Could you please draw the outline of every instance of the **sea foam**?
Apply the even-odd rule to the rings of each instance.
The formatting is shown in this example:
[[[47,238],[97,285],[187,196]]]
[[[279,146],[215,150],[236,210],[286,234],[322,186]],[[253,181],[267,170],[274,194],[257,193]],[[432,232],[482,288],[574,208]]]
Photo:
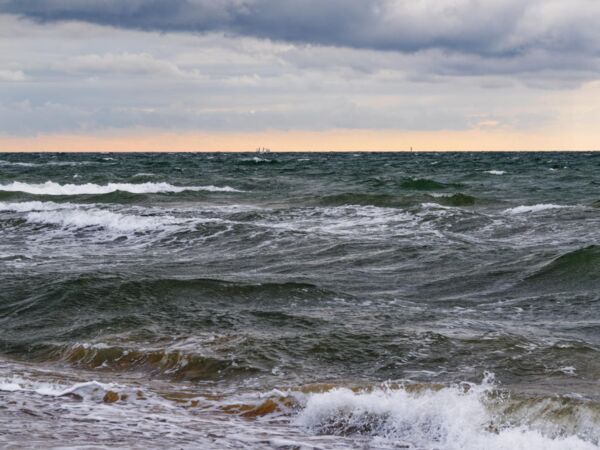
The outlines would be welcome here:
[[[186,191],[232,192],[242,192],[229,186],[219,187],[210,185],[206,186],[175,186],[166,182],[152,183],[152,182],[136,184],[126,183],[109,183],[105,185],[100,185],[92,183],[82,184],[61,184],[50,181],[44,183],[36,184],[20,182],[14,182],[4,185],[0,185],[0,191],[23,192],[38,195],[74,195],[105,194],[117,191],[121,191],[139,194],[148,193],[178,193]]]
[[[99,227],[115,231],[126,232],[160,230],[172,224],[175,218],[167,216],[153,217],[149,217],[119,213],[98,209],[77,209],[48,210],[28,213],[26,217],[27,221],[32,222],[57,225],[67,228],[74,228]]]
[[[90,161],[78,161],[80,162],[72,161],[52,161],[37,163],[31,163],[14,161],[0,160],[0,166],[7,166],[30,167],[55,166],[74,166],[94,164]]]
[[[27,202],[0,202],[0,211],[28,212],[35,211],[48,211],[64,209],[69,208],[76,208],[80,206],[75,204],[69,203],[41,202],[42,201],[31,201]]]
[[[133,211],[128,213],[113,211],[91,205],[49,202],[33,201],[29,202],[0,202],[0,211],[13,211],[19,213],[25,213],[24,217],[28,222],[42,224],[56,225],[68,229],[78,229],[90,227],[94,227],[117,232],[136,232],[164,230],[173,226],[186,224],[189,220],[176,218],[170,215],[142,215],[136,214],[145,210]],[[206,221],[211,219],[202,219]]]
[[[561,450],[566,449],[579,450],[598,449],[596,445],[574,434],[569,436],[556,427],[554,434],[524,425],[503,426],[486,404],[486,398],[489,394],[491,385],[485,382],[481,385],[468,385],[425,390],[418,392],[402,389],[379,389],[363,392],[355,392],[346,388],[339,388],[324,393],[310,394],[303,409],[296,420],[297,424],[316,434],[347,436],[370,436],[375,440],[406,445],[410,448],[432,448],[450,450],[478,450],[482,449],[499,450]]]
[[[546,204],[538,204],[534,205],[528,205],[530,206],[522,205],[517,207],[511,208],[504,210],[504,213],[513,215],[516,214],[530,213],[534,213],[546,210],[557,209],[569,208],[573,207],[568,205]]]

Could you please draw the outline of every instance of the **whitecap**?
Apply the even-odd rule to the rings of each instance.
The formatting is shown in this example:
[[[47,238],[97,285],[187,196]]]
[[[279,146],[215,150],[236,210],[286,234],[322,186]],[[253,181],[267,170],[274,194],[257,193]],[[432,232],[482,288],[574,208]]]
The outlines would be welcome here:
[[[457,209],[455,208],[454,208],[442,205],[437,203],[431,202],[421,203],[421,207],[425,209]]]
[[[66,228],[78,228],[97,227],[120,232],[136,232],[158,230],[163,230],[172,224],[175,218],[168,216],[155,216],[149,217],[134,215],[117,213],[102,209],[87,209],[75,208],[71,209],[48,210],[28,213],[26,217],[26,221],[38,223],[56,225]]]
[[[223,222],[223,219],[207,217],[176,217],[163,210],[140,208],[133,208],[117,211],[107,209],[97,204],[87,205],[83,204],[30,201],[28,202],[0,202],[0,211],[24,213],[23,218],[30,223],[52,225],[68,230],[72,230],[88,228],[102,229],[109,232],[114,232],[127,234],[136,232],[165,231],[173,231],[183,229],[188,229],[200,223]]]
[[[82,161],[78,162],[74,161],[52,161],[36,163],[16,162],[14,161],[0,160],[0,166],[12,166],[29,167],[52,166],[73,166],[93,164],[92,162],[86,161]]]
[[[0,160],[0,166],[12,166],[31,167],[38,165],[36,164],[31,163],[15,162],[3,160]]]
[[[77,395],[81,397],[96,400],[102,399],[106,392],[115,387],[115,385],[102,383],[95,381],[91,381],[76,383],[70,386],[66,386],[62,384],[43,381],[36,381],[16,376],[0,379],[0,391],[9,392],[28,392],[35,393],[39,395],[59,397],[70,395]]]
[[[133,175],[132,178],[143,177],[152,177],[156,175],[152,173],[141,172]]]
[[[561,450],[565,449],[580,450],[598,449],[596,445],[575,434],[567,435],[557,427],[546,421],[544,430],[522,424],[507,425],[499,422],[497,416],[489,405],[492,385],[487,381],[480,385],[468,384],[438,389],[411,390],[383,388],[360,392],[345,388],[339,388],[323,393],[308,394],[303,409],[295,420],[296,424],[315,434],[347,436],[369,436],[375,441],[382,443],[389,442],[408,446],[412,448],[436,448],[448,450],[507,450],[520,449]],[[588,438],[595,439],[582,432]]]
[[[241,161],[246,162],[254,162],[258,164],[259,163],[264,163],[271,162],[271,160],[263,158],[257,157],[253,157],[251,158],[245,158],[241,159]]]
[[[575,375],[576,371],[576,368],[572,366],[567,366],[565,367],[559,368],[558,370],[564,374],[569,375]]]
[[[503,175],[507,172],[506,171],[500,170],[490,170],[485,172],[486,173],[493,175]]]
[[[109,183],[105,185],[100,185],[92,183],[82,184],[61,184],[50,181],[41,184],[18,182],[14,182],[4,185],[0,185],[0,191],[19,192],[23,192],[38,195],[74,195],[105,194],[118,191],[122,191],[139,194],[146,193],[178,193],[186,191],[232,192],[243,192],[228,186],[220,187],[210,185],[208,186],[175,186],[166,182],[152,183],[152,182],[136,184],[126,183]]]
[[[291,231],[312,234],[326,234],[350,237],[362,237],[372,239],[388,238],[392,235],[408,233],[413,234],[421,220],[410,212],[397,209],[363,205],[348,205],[346,206],[321,208],[299,209],[291,211],[287,214],[265,220],[254,221],[254,225],[285,231]]]
[[[26,202],[0,202],[0,211],[26,212],[37,211],[50,211],[60,209],[70,208],[74,208],[80,206],[70,203],[59,203],[51,202],[31,201]]]
[[[573,206],[568,205],[546,204],[537,204],[533,205],[523,205],[516,207],[510,208],[503,211],[504,214],[508,214],[513,215],[527,213],[534,213],[547,210],[557,209],[572,208]]]

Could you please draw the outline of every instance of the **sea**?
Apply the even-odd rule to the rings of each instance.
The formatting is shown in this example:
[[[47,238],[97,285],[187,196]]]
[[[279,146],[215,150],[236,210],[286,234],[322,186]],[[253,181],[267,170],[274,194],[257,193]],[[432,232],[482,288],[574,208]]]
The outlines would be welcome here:
[[[597,449],[600,445],[600,153],[152,153],[86,153],[0,154],[0,447],[8,449],[279,449],[564,450]]]

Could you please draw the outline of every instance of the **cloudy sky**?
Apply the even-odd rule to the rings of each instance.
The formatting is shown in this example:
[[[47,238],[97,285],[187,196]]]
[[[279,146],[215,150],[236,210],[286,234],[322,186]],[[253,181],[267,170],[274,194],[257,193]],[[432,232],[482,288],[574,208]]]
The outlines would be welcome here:
[[[404,150],[412,147],[423,150],[530,149],[600,149],[600,2],[596,0],[0,0],[0,150],[251,150],[260,145],[279,150]]]

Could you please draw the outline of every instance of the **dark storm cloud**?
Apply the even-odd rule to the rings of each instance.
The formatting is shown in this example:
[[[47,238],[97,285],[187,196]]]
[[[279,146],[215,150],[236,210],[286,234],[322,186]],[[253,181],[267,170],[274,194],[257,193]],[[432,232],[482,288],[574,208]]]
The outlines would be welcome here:
[[[76,20],[111,26],[163,32],[220,32],[296,43],[413,52],[435,48],[453,52],[508,57],[534,50],[551,52],[560,51],[598,53],[599,33],[594,21],[600,9],[596,0],[573,0],[569,2],[558,0],[327,0],[56,0],[0,0],[0,12],[15,14],[43,22],[49,21]]]

